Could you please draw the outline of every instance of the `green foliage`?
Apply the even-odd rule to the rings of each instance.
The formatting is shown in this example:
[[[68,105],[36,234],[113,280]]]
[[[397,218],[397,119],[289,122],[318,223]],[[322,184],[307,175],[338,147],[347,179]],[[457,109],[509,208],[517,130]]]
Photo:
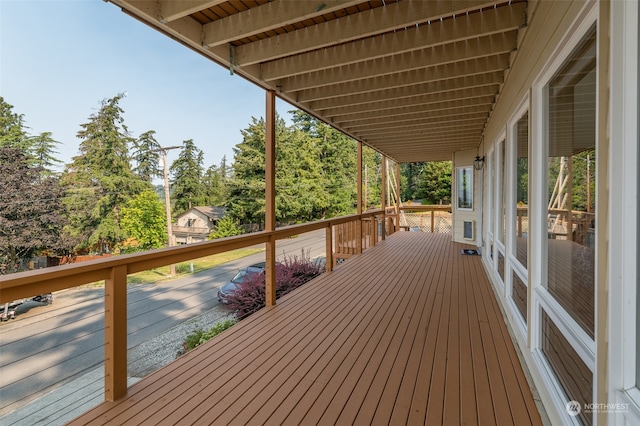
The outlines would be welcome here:
[[[236,219],[229,215],[227,215],[218,221],[216,228],[212,231],[208,237],[209,240],[221,238],[238,235],[241,235],[244,231],[238,224]]]
[[[155,131],[150,130],[144,133],[134,140],[134,147],[135,149],[132,157],[136,164],[133,170],[135,174],[145,181],[151,183],[153,178],[162,177],[163,175],[163,171],[160,166],[160,160],[161,154],[160,149],[160,145],[155,138]]]
[[[110,99],[102,101],[100,110],[90,116],[89,121],[81,126],[78,136],[81,140],[79,149],[80,155],[74,157],[71,164],[67,166],[62,180],[67,189],[66,204],[70,220],[69,235],[76,240],[79,249],[90,248],[101,252],[110,251],[126,238],[126,234],[121,227],[121,210],[132,197],[151,187],[149,183],[141,179],[133,173],[129,160],[129,145],[133,142],[124,123],[123,111],[119,104],[124,95],[120,94]]]
[[[28,135],[25,129],[24,116],[13,112],[13,106],[5,102],[4,98],[0,96],[0,147],[7,148],[15,148],[19,149],[26,155],[29,151]]]
[[[167,241],[166,226],[166,216],[164,207],[156,193],[152,190],[146,190],[128,201],[127,205],[122,210],[122,227],[126,234],[133,240],[127,246],[132,250],[149,250],[164,247]]]
[[[227,204],[229,183],[228,168],[226,162],[226,157],[223,157],[219,166],[213,165],[206,170],[203,177],[203,182],[206,200],[203,205],[214,206],[221,206]]]
[[[200,329],[196,330],[188,335],[185,340],[183,344],[185,351],[191,350],[200,345],[201,345],[224,331],[237,323],[235,319],[228,318],[218,322],[212,327],[208,330],[204,331]]]
[[[60,235],[63,221],[59,187],[55,178],[42,178],[40,168],[29,165],[29,158],[20,148],[0,147],[0,273],[15,273],[16,267],[22,260],[27,259],[35,252],[41,250],[64,250],[64,242]]]
[[[183,142],[183,147],[178,157],[172,164],[170,168],[173,177],[171,181],[173,208],[173,215],[176,216],[195,206],[200,206],[206,204],[205,188],[202,182],[203,176],[203,152],[197,148],[192,138]]]

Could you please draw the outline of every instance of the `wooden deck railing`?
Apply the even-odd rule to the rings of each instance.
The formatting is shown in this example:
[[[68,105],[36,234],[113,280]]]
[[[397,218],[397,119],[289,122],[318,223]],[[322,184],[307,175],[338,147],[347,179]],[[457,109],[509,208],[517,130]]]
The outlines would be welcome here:
[[[355,241],[361,241],[360,254],[362,250],[362,241],[365,249],[377,242],[377,222],[381,216],[384,222],[385,210],[371,210],[359,215],[352,215],[279,228],[273,231],[264,231],[232,237],[175,247],[154,250],[142,253],[119,256],[76,264],[69,264],[51,268],[35,270],[0,276],[0,304],[27,297],[71,288],[82,285],[105,280],[105,399],[114,400],[124,396],[127,390],[127,276],[133,273],[185,261],[277,240],[322,229],[326,229],[326,267],[328,272],[333,269],[334,237],[334,228],[339,230],[344,226],[356,228]]]

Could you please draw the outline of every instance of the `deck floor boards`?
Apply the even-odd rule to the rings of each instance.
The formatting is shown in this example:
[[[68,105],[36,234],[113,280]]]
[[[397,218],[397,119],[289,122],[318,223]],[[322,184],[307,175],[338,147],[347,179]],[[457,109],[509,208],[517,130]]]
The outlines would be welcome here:
[[[540,417],[495,296],[482,266],[480,257],[461,255],[464,245],[452,243],[447,235],[399,232],[362,254],[357,256],[279,300],[277,306],[261,310],[205,344],[135,384],[121,400],[104,403],[74,420],[71,424],[218,424],[222,425],[261,424],[377,424],[406,425],[437,424],[541,424]]]

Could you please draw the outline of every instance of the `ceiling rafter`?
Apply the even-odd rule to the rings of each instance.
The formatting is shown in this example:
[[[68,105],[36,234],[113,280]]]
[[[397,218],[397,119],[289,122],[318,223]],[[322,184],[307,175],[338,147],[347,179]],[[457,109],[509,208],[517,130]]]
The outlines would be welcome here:
[[[319,2],[292,0],[278,0],[205,24],[203,28],[204,35],[203,40],[204,45],[211,46],[220,45],[251,36],[276,29],[280,27],[309,19],[352,6],[362,2],[362,0],[326,0]],[[242,49],[238,49],[239,64],[245,63],[242,59]],[[257,63],[262,61],[254,61]]]
[[[428,25],[414,26],[391,34],[385,33],[376,36],[339,44],[335,46],[313,49],[313,46],[306,46],[308,51],[295,55],[290,55],[279,59],[271,57],[265,49],[257,50],[251,57],[246,53],[248,49],[254,49],[253,44],[238,48],[238,61],[240,65],[271,62],[278,62],[281,69],[301,64],[308,64],[310,68],[306,72],[331,68],[383,57],[390,56],[427,48],[499,33],[516,30],[525,22],[525,3],[512,8],[498,8],[468,15],[462,15],[452,19],[434,22]]]
[[[238,63],[243,64],[250,64],[280,58],[330,46],[336,45],[336,39],[342,43],[365,38],[397,30],[401,30],[422,23],[433,21],[455,15],[461,15],[468,11],[478,10],[494,3],[489,1],[474,1],[458,0],[454,1],[440,0],[428,1],[406,1],[394,3],[312,26],[293,32],[271,37],[238,47]],[[263,52],[269,52],[270,56],[265,57]]]
[[[347,129],[354,130],[363,127],[374,126],[378,123],[385,123],[389,122],[400,123],[419,121],[426,122],[434,121],[463,120],[466,118],[474,118],[480,115],[488,118],[489,108],[485,105],[479,105],[440,110],[432,110],[430,105],[425,106],[397,108],[394,115],[384,112],[371,113],[364,117],[341,122],[334,122],[339,126]]]
[[[386,86],[382,85],[378,86],[375,90],[359,90],[344,84],[342,92],[333,90],[329,87],[326,93],[314,91],[317,97],[313,99],[308,92],[303,92],[299,94],[297,98],[299,102],[304,103],[314,102],[314,106],[318,108],[325,107],[322,101],[326,101],[333,105],[337,103],[344,105],[353,105],[365,102],[371,102],[371,99],[398,97],[405,97],[405,93],[420,94],[444,92],[456,89],[470,88],[491,85],[496,85],[502,83],[504,74],[503,71],[494,71],[485,73],[468,75],[442,80],[437,80],[422,82],[417,82],[413,84],[391,85]]]
[[[352,82],[327,84],[318,80],[315,80],[308,75],[297,76],[279,81],[278,85],[283,92],[295,92],[304,93],[303,91],[309,91],[311,97],[315,96],[312,92],[327,92],[331,98],[331,92],[344,92],[346,86],[354,93],[372,90],[378,90],[391,87],[396,87],[446,79],[507,69],[509,62],[509,53],[498,54],[432,66],[399,73],[358,80]]]
[[[403,89],[403,94],[396,93],[392,100],[386,101],[384,96],[369,97],[365,94],[359,101],[361,102],[347,105],[329,100],[319,105],[313,105],[314,109],[324,111],[327,116],[350,114],[360,114],[366,111],[374,111],[380,109],[388,110],[398,107],[413,106],[438,103],[455,100],[459,102],[480,97],[495,96],[496,90],[495,85],[476,87],[451,90],[446,92],[430,93],[416,93],[410,90]]]
[[[159,9],[158,18],[160,22],[165,23],[171,22],[207,8],[213,7],[222,3],[226,2],[226,0],[183,0],[179,1],[173,0],[161,0],[156,3],[158,3]]]

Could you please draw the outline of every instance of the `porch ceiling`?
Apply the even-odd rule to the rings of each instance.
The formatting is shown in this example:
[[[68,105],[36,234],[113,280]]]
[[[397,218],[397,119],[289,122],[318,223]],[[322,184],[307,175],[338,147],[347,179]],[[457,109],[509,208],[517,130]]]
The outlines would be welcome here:
[[[399,162],[450,160],[453,152],[477,147],[516,50],[519,30],[526,25],[527,1],[437,0],[424,1],[362,0],[187,0],[179,2],[170,0],[108,0],[142,21],[262,87],[276,91],[279,97]]]

